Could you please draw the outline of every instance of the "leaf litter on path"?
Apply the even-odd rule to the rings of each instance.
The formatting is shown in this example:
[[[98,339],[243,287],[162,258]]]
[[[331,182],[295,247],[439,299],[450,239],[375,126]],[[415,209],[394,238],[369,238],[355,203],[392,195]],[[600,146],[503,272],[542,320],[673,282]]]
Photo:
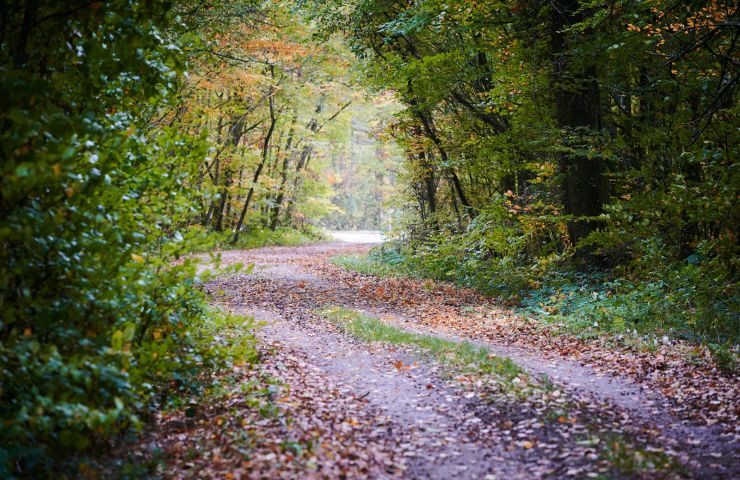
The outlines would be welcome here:
[[[282,318],[264,341],[287,343],[291,349],[305,356],[312,369],[303,372],[337,383],[346,395],[367,404],[366,410],[388,411],[388,401],[378,400],[379,392],[398,408],[399,389],[378,387],[378,378],[368,380],[368,368],[378,370],[377,359],[364,361],[371,366],[354,370],[342,363],[347,358],[326,335],[342,335],[315,315],[316,309],[330,304],[380,313],[412,329],[419,328],[502,346],[520,348],[542,363],[558,364],[558,358],[595,369],[577,372],[587,384],[572,387],[573,373],[566,368],[549,394],[516,399],[505,398],[496,388],[488,389],[484,378],[475,375],[450,381],[442,366],[426,363],[419,369],[404,369],[417,360],[412,357],[401,359],[394,347],[365,344],[352,346],[363,354],[381,357],[392,372],[383,372],[382,378],[420,374],[413,391],[427,393],[432,404],[412,409],[440,410],[451,426],[445,433],[430,425],[420,430],[409,429],[408,420],[382,414],[368,423],[386,426],[381,436],[355,439],[357,448],[384,452],[383,445],[390,445],[388,457],[375,463],[390,466],[382,474],[356,470],[349,478],[381,478],[394,475],[406,478],[483,478],[503,474],[512,478],[616,476],[655,478],[677,476],[731,478],[738,474],[735,423],[737,406],[728,394],[738,387],[720,374],[710,370],[709,382],[701,382],[706,366],[691,366],[671,352],[662,353],[660,371],[677,376],[671,379],[675,388],[707,384],[721,408],[704,408],[703,397],[690,388],[678,400],[660,389],[650,396],[631,389],[633,404],[646,408],[642,415],[599,396],[600,388],[587,383],[602,375],[597,369],[630,379],[634,384],[652,387],[664,381],[641,352],[584,342],[541,327],[491,303],[473,291],[427,281],[403,279],[381,279],[340,270],[328,261],[329,256],[362,249],[329,245],[269,249],[223,253],[226,263],[240,262],[257,264],[256,274],[224,277],[208,285],[216,300],[232,310],[269,312]],[[472,445],[472,452],[486,451],[486,456],[448,464],[474,466],[455,472],[433,467],[439,459],[450,455],[442,451],[432,454],[434,447],[457,444]],[[708,432],[680,422],[680,418],[703,418],[722,427]],[[648,404],[657,397],[671,406],[670,418],[653,418],[650,411],[666,412],[662,407]],[[285,413],[285,418],[310,418],[312,409]],[[658,465],[666,459],[681,463],[686,470]],[[353,428],[364,424],[356,415],[345,422]],[[327,472],[321,478],[342,478],[342,471]],[[700,413],[679,408],[683,400]],[[302,469],[327,460],[317,458],[318,463],[303,463]],[[678,432],[700,435],[675,438]],[[467,433],[460,437],[461,424]],[[714,451],[720,441],[725,447]],[[321,357],[310,354],[320,350]]]

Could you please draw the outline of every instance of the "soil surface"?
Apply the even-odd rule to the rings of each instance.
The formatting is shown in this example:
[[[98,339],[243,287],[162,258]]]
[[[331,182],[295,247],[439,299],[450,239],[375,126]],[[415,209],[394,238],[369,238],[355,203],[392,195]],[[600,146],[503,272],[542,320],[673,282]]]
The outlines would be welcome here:
[[[235,313],[252,315],[265,324],[257,333],[265,349],[261,368],[287,386],[284,414],[301,427],[299,434],[289,428],[281,433],[305,440],[308,435],[317,446],[309,456],[285,457],[285,453],[254,455],[250,462],[224,462],[223,469],[200,469],[200,476],[231,475],[235,478],[393,478],[428,479],[611,478],[739,478],[737,425],[728,425],[721,409],[707,410],[702,416],[688,415],[676,400],[655,387],[651,375],[624,366],[643,357],[623,352],[613,357],[613,369],[601,355],[572,355],[541,345],[572,341],[547,331],[525,330],[524,340],[511,341],[470,325],[493,318],[497,326],[521,333],[521,318],[470,291],[428,281],[379,279],[343,271],[330,263],[332,255],[364,252],[372,245],[349,243],[345,242],[221,252],[222,263],[254,264],[253,272],[224,276],[206,285],[216,302]],[[493,354],[510,358],[527,372],[521,380],[550,384],[545,393],[518,397],[487,388],[486,377],[462,377],[413,348],[363,342],[349,336],[320,314],[321,309],[334,306],[360,311],[405,330],[485,345]],[[732,388],[716,382],[715,387],[734,402]],[[187,477],[188,473],[175,465],[172,477]],[[588,346],[583,352],[599,351],[597,346]]]

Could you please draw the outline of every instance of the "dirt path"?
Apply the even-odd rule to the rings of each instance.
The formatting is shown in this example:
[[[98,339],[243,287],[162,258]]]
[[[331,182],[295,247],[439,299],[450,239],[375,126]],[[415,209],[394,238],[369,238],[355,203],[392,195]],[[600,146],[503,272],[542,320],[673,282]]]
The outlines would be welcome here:
[[[477,441],[469,441],[467,426],[481,421],[471,413],[455,407],[465,402],[460,393],[449,387],[440,386],[435,374],[417,358],[407,352],[376,350],[353,342],[345,336],[316,328],[298,327],[288,319],[273,312],[262,310],[250,310],[254,317],[267,323],[262,335],[266,339],[277,339],[284,344],[306,352],[311,363],[318,366],[324,374],[335,377],[357,395],[383,411],[384,421],[397,426],[394,430],[394,440],[404,459],[405,478],[448,478],[475,479],[488,477],[527,478],[516,459],[505,460],[506,452],[500,448]],[[399,361],[414,368],[400,370],[393,366]],[[437,384],[436,389],[426,387]]]
[[[208,285],[209,291],[230,310],[253,315],[267,324],[260,334],[264,342],[297,352],[318,373],[363,404],[354,407],[373,412],[374,429],[383,428],[383,441],[355,438],[359,450],[389,450],[385,462],[394,466],[367,477],[440,478],[523,478],[656,477],[735,478],[739,475],[737,435],[726,425],[705,426],[676,416],[670,399],[626,377],[612,377],[593,367],[545,351],[492,341],[486,337],[427,321],[417,307],[429,299],[421,292],[409,291],[401,295],[417,295],[416,305],[385,292],[382,281],[369,296],[365,279],[337,273],[326,259],[340,253],[363,251],[369,247],[334,243],[308,246],[223,252],[223,263],[254,263],[255,272],[224,277]],[[432,334],[457,340],[470,339],[488,346],[495,355],[510,357],[534,376],[546,374],[556,385],[559,398],[510,400],[460,386],[441,365],[422,358],[413,350],[357,342],[317,314],[319,308],[336,305],[368,313],[407,330]],[[467,310],[476,300],[469,291],[446,290],[446,300],[428,308]],[[603,442],[615,432],[630,440],[616,453]],[[655,452],[681,467],[665,469],[651,465]],[[566,405],[570,412],[548,421],[554,405]],[[318,477],[333,477],[328,469]],[[645,450],[635,452],[634,445]]]

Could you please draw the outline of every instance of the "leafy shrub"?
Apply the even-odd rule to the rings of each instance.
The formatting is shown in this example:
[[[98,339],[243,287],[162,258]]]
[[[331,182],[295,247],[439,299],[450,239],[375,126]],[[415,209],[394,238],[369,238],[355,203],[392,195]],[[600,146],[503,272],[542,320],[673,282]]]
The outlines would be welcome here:
[[[74,475],[73,458],[77,453],[102,449],[113,434],[137,427],[149,411],[176,392],[199,387],[199,372],[214,366],[220,352],[206,326],[209,319],[194,262],[172,263],[187,251],[199,232],[183,229],[196,203],[188,184],[208,150],[204,140],[167,128],[148,128],[177,86],[184,49],[192,47],[186,34],[175,35],[167,4],[118,0],[57,17],[59,2],[26,2],[25,7],[9,8],[4,21],[10,35],[26,35],[27,49],[22,52],[0,43],[0,90],[14,94],[0,96],[0,150],[3,157],[0,204],[0,312],[0,477]],[[46,18],[29,32],[20,31],[25,16]]]
[[[366,258],[341,257],[334,260],[338,265],[364,273],[383,276],[403,275],[438,279],[477,289],[485,293],[515,300],[522,310],[548,323],[562,324],[575,334],[587,336],[600,332],[666,335],[715,344],[736,343],[740,333],[737,311],[740,297],[728,271],[718,264],[718,259],[694,260],[676,263],[664,258],[660,246],[654,244],[627,269],[578,271],[568,261],[568,252],[540,257],[536,264],[528,263],[528,257],[515,248],[506,251],[515,240],[503,237],[485,238],[486,232],[472,227],[462,234],[429,237],[422,243],[390,242],[373,249]],[[729,349],[716,348],[717,358],[732,366],[731,356],[721,354]],[[496,247],[498,241],[507,242],[506,247]]]
[[[442,280],[477,289],[489,294],[511,299],[527,295],[529,291],[553,265],[558,264],[563,257],[557,250],[555,229],[561,228],[562,221],[544,214],[525,215],[512,208],[511,201],[501,196],[497,201],[479,214],[463,233],[440,231],[428,235],[422,240],[414,240],[407,243],[400,241],[386,244],[375,249],[370,254],[368,260],[378,264],[384,264],[409,274]]]
[[[307,225],[301,230],[289,227],[277,227],[274,231],[258,224],[252,226],[248,226],[246,231],[239,239],[237,245],[232,245],[226,241],[219,243],[224,248],[237,248],[242,249],[257,248],[267,246],[294,246],[314,242],[325,238],[323,234],[319,229]]]
[[[278,227],[274,230],[269,229],[257,220],[251,222],[245,227],[236,244],[232,244],[233,232],[219,232],[208,230],[198,225],[190,226],[189,230],[197,233],[200,237],[200,241],[189,243],[189,253],[206,252],[222,249],[248,249],[272,246],[296,246],[327,239],[320,229],[305,224],[302,230],[285,226]]]

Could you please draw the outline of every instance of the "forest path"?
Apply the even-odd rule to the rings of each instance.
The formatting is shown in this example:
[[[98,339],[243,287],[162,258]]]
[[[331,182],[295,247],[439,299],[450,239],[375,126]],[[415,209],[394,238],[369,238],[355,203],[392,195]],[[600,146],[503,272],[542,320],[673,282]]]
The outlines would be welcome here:
[[[311,368],[308,374],[326,377],[351,399],[376,430],[383,427],[383,441],[371,446],[375,439],[347,437],[349,451],[356,440],[356,449],[379,452],[365,464],[369,477],[438,478],[578,478],[598,476],[635,477],[646,467],[646,477],[679,475],[700,478],[736,478],[739,473],[737,435],[719,426],[708,427],[679,418],[666,397],[624,376],[610,376],[597,369],[537,348],[492,341],[485,336],[471,335],[464,329],[447,328],[424,320],[432,309],[449,316],[452,308],[459,316],[480,306],[477,294],[430,282],[411,281],[406,284],[348,273],[330,264],[331,255],[366,252],[370,245],[333,242],[313,245],[222,252],[222,263],[255,264],[254,273],[227,276],[208,284],[208,290],[232,312],[250,314],[266,323],[260,334],[264,342],[301,357]],[[462,384],[437,363],[410,349],[362,342],[350,337],[321,315],[320,310],[333,305],[367,313],[405,330],[485,344],[495,355],[510,357],[534,377],[545,373],[555,385],[545,400],[498,398]],[[625,437],[616,449],[649,465],[635,466],[634,458],[626,459],[605,444],[616,433]],[[662,457],[683,466],[668,473],[648,466]],[[319,464],[317,476],[333,476]]]

